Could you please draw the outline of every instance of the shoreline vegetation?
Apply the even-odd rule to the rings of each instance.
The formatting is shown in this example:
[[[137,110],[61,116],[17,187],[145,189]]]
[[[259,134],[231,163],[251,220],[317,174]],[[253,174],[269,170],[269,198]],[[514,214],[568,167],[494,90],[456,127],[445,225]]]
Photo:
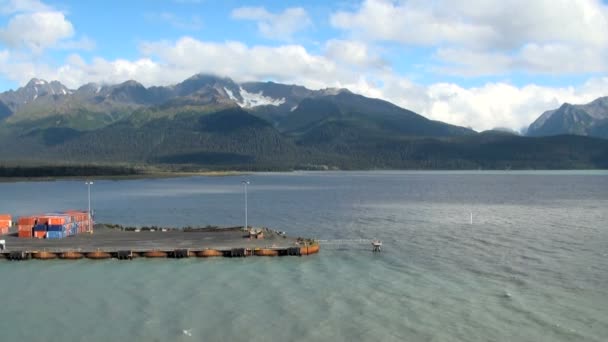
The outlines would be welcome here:
[[[276,168],[248,170],[244,169],[224,170],[193,169],[175,169],[152,166],[95,165],[46,165],[6,166],[0,165],[0,182],[39,181],[45,181],[79,179],[85,178],[90,179],[120,180],[152,178],[170,178],[200,176],[217,177],[236,176],[258,172],[283,172],[306,171],[328,171],[324,168],[274,169]],[[570,171],[574,170],[591,171],[606,170],[601,168],[565,168],[561,169],[531,168],[508,168],[487,168],[483,169],[455,168],[431,168],[409,169],[378,168],[370,169],[329,169],[335,171],[456,171],[548,171]]]
[[[152,167],[108,165],[44,165],[36,166],[32,165],[24,166],[0,166],[0,182],[9,182],[35,180],[80,179],[84,178],[117,180],[126,179],[149,178],[166,178],[200,176],[237,176],[245,173],[245,172],[233,170],[174,170]]]

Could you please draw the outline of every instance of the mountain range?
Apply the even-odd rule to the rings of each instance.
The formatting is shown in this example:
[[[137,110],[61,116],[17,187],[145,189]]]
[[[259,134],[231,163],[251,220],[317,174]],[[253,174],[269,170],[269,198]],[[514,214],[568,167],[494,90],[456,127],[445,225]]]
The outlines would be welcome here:
[[[581,105],[576,105],[565,103],[557,109],[546,111],[528,127],[527,134],[531,136],[543,136],[563,134],[571,134],[600,137],[608,139],[608,96],[599,98],[587,104]]]
[[[301,86],[266,82],[237,83],[229,78],[200,74],[174,85],[145,87],[134,80],[114,85],[86,84],[77,89],[69,89],[57,81],[32,80],[22,88],[0,93],[0,160],[5,164],[107,164],[166,165],[184,167],[274,170],[299,168],[310,169],[433,168],[453,169],[470,168],[593,168],[608,166],[608,140],[574,136],[560,136],[539,138],[523,137],[501,131],[476,132],[470,129],[427,119],[421,115],[383,100],[368,98],[343,89],[311,90]],[[540,128],[555,120],[556,114],[546,114]],[[601,104],[586,109],[599,118]],[[539,132],[535,126],[530,132]]]

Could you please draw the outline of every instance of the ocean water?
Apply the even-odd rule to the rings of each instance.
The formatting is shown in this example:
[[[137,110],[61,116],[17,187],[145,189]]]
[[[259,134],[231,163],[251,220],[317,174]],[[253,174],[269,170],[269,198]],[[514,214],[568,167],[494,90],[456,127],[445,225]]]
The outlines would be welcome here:
[[[309,341],[608,341],[608,172],[394,172],[335,172],[254,174],[245,176],[96,181],[91,192],[97,221],[136,225],[242,225],[244,220],[244,195],[241,180],[248,178],[249,224],[285,230],[289,234],[322,239],[322,252],[315,256],[274,258],[108,261],[0,261],[0,341]],[[86,185],[75,181],[0,183],[0,211],[17,215],[86,207]],[[382,253],[372,253],[369,241],[377,237],[385,242]]]

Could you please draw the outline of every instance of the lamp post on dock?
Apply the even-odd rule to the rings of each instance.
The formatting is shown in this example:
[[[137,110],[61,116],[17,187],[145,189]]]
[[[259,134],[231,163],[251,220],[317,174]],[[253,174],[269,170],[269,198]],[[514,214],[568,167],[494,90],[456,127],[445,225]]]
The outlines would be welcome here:
[[[88,222],[90,231],[93,231],[91,216],[91,185],[95,184],[94,183],[93,181],[86,181],[85,184],[87,185],[88,189]]]
[[[251,183],[247,180],[244,180],[241,182],[244,186],[245,204],[245,229],[249,228],[248,227],[248,207],[247,190],[247,186]]]

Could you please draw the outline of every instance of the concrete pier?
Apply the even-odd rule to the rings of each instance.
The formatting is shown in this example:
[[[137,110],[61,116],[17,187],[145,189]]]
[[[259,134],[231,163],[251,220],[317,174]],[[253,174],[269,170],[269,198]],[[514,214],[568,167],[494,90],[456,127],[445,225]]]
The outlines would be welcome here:
[[[6,235],[1,238],[6,242],[5,249],[0,252],[0,258],[11,260],[37,259],[41,260],[58,259],[103,259],[114,258],[122,260],[130,260],[137,257],[164,258],[211,257],[218,256],[232,257],[301,255],[316,254],[319,250],[318,244],[286,236],[270,229],[263,229],[263,239],[251,239],[249,231],[239,228],[224,228],[184,231],[179,229],[147,231],[127,231],[109,228],[103,225],[96,225],[93,234],[85,233],[60,239],[19,238],[13,235]]]

